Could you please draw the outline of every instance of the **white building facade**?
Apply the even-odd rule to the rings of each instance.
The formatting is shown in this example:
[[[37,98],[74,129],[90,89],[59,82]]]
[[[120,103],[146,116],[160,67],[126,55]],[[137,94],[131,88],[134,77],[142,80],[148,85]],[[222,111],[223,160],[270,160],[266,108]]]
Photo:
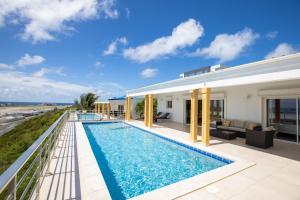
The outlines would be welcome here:
[[[210,105],[210,116],[211,122],[218,121],[225,119],[233,119],[259,123],[264,127],[268,127],[272,126],[276,129],[278,138],[299,143],[300,133],[300,53],[261,61],[228,68],[223,68],[213,71],[201,74],[197,74],[182,78],[128,91],[127,95],[133,97],[142,96],[148,94],[153,94],[158,101],[158,111],[171,113],[171,120],[175,122],[186,124],[190,124],[191,91],[195,89],[207,88],[211,88]],[[198,97],[198,122],[201,126],[201,93]]]

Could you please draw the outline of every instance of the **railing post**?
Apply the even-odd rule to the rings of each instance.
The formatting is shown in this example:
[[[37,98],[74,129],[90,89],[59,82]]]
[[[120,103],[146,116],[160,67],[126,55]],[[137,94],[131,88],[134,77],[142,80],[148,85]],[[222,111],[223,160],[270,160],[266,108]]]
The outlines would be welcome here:
[[[48,141],[47,152],[47,158],[48,156],[47,161],[47,168],[45,174],[46,175],[50,174],[49,173],[50,166],[51,160],[51,156],[50,158],[51,154],[51,147],[53,140],[54,137],[53,137],[55,133],[55,130],[54,130],[50,137]]]
[[[38,170],[37,174],[37,178],[36,191],[37,191],[36,194],[36,199],[39,199],[40,195],[40,193],[41,181],[40,181],[42,170],[42,149],[43,149],[41,145],[39,152],[39,165],[37,170]]]
[[[17,194],[16,196],[17,192],[17,174],[11,181],[9,184],[9,192],[10,196],[12,195],[13,200],[16,200],[17,198]]]

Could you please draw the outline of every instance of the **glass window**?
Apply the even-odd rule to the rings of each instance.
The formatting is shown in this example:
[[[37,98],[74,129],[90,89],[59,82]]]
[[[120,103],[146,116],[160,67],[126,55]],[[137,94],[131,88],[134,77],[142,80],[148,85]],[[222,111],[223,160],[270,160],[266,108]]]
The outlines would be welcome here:
[[[296,99],[267,99],[267,126],[272,126],[276,131],[276,136],[277,138],[291,141],[296,141],[297,139],[297,123],[296,119],[297,114],[296,105]]]
[[[210,114],[211,120],[213,120],[220,121],[223,117],[224,119],[224,100],[211,100],[210,103]]]
[[[170,109],[172,108],[172,101],[167,101],[167,108]]]
[[[124,105],[118,105],[118,110],[119,112],[123,112],[124,110]]]

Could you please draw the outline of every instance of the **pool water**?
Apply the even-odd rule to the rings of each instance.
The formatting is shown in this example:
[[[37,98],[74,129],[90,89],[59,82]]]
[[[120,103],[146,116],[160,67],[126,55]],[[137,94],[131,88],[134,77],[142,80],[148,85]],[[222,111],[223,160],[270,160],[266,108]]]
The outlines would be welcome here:
[[[94,120],[100,120],[101,118],[101,116],[97,114],[93,113],[85,113],[81,114],[82,113],[78,114],[77,115],[79,120],[83,121]]]
[[[145,193],[182,180],[214,169],[231,163],[232,161],[210,154],[210,155],[206,152],[192,148],[182,144],[179,144],[157,135],[135,127],[122,122],[113,123],[103,122],[101,123],[83,123],[83,125],[95,156],[108,188],[112,199],[127,199]]]

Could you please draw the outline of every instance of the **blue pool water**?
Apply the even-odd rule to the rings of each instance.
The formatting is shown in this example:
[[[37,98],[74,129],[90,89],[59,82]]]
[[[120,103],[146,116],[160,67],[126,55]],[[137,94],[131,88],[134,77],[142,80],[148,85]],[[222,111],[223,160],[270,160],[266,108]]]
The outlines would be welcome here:
[[[103,122],[101,123],[84,123],[83,125],[95,156],[111,195],[112,199],[127,199],[179,181],[208,171],[231,163],[231,161],[197,149],[189,147],[180,143],[175,142],[157,135],[132,126],[122,122],[113,123]]]
[[[87,120],[85,121],[92,120],[99,120],[102,118],[98,115],[93,113],[85,113],[81,114],[77,114],[79,120],[83,120],[83,121]]]

